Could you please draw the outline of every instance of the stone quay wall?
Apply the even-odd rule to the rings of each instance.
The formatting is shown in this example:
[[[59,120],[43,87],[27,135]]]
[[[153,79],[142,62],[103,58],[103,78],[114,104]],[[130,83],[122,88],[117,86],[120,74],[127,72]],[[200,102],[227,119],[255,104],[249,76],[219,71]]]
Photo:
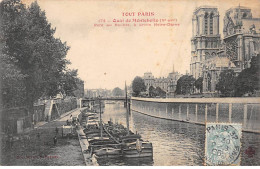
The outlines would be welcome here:
[[[221,122],[238,123],[242,123],[243,127],[243,131],[260,133],[260,97],[236,98],[163,98],[143,98],[131,97],[131,110],[142,113],[154,117],[166,119],[205,125],[206,122]]]

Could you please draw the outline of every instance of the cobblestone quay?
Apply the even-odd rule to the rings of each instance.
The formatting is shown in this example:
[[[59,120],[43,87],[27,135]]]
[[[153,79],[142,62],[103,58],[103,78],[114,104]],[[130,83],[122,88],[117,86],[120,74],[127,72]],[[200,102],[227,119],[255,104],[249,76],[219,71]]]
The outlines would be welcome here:
[[[69,119],[71,113],[76,113],[77,110],[69,112],[59,119],[45,124],[35,129],[16,136],[24,139],[14,141],[12,145],[8,144],[1,144],[1,158],[0,164],[4,166],[53,166],[57,166],[65,165],[74,166],[85,165],[78,139],[77,137],[73,138],[62,138],[61,130],[58,130],[56,146],[53,139],[56,134],[56,127],[60,127],[66,124],[66,120]]]

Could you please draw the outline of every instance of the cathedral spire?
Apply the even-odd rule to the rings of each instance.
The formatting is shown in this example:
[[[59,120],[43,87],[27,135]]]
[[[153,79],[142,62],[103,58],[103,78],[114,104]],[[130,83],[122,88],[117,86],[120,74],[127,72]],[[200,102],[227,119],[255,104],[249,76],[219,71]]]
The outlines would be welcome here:
[[[174,67],[174,63],[173,66],[173,74],[175,72]]]
[[[240,2],[239,5],[238,15],[239,21],[241,18],[241,13],[240,6]]]
[[[240,2],[239,4],[238,14],[238,18],[237,25],[240,30],[242,26],[242,17],[240,7]]]

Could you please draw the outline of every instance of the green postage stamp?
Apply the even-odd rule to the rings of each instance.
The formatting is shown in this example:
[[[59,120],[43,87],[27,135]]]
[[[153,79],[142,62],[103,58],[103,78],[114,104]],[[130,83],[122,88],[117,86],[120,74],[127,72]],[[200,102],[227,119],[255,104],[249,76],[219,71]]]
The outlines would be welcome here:
[[[206,123],[206,127],[205,148],[205,165],[216,166],[223,165],[227,166],[228,165],[240,165],[240,156],[241,146],[242,128],[242,124],[234,123]]]

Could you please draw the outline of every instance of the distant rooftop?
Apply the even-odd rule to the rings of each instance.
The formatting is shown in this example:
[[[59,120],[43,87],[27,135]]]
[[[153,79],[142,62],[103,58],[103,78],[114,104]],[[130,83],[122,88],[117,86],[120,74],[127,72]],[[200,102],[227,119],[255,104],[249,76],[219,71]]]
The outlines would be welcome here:
[[[250,10],[252,9],[247,7],[241,6],[234,6],[236,7],[232,7],[225,11],[228,12],[229,12],[235,9],[248,10],[252,11]]]

